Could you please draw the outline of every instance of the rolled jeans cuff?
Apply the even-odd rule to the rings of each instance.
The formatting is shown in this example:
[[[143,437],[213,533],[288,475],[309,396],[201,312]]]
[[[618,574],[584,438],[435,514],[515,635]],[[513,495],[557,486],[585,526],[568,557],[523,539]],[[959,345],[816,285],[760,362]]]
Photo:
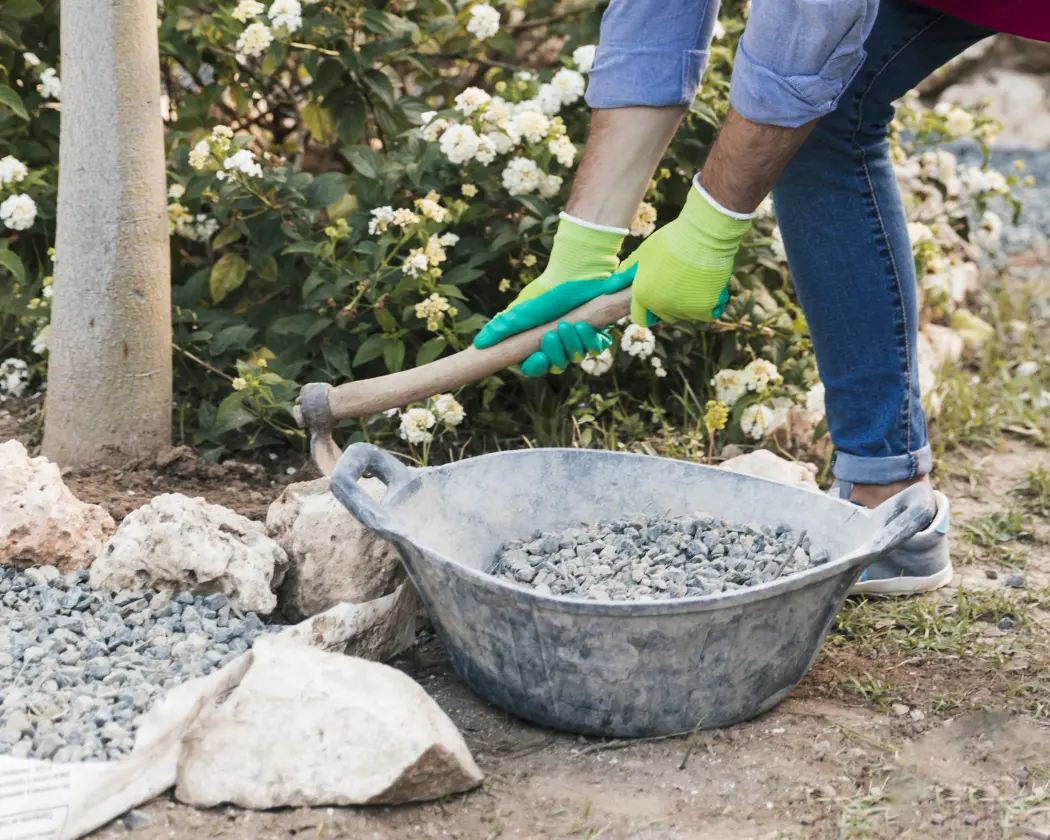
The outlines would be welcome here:
[[[709,56],[707,50],[639,48],[625,48],[618,46],[600,46],[589,74],[585,100],[590,109],[603,109],[640,106],[660,107],[692,104],[695,97]]]
[[[929,444],[910,454],[881,457],[871,457],[859,456],[840,451],[835,452],[832,472],[835,478],[855,484],[884,485],[915,478],[928,474],[932,468],[932,450]]]

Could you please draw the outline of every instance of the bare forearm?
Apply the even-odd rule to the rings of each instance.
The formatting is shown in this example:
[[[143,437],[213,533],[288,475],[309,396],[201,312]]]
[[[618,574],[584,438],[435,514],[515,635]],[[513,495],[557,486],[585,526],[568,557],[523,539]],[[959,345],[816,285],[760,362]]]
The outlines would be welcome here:
[[[743,213],[752,213],[772,189],[782,172],[814,128],[816,120],[794,129],[754,123],[731,110],[701,172],[701,185],[713,199],[727,209]]]
[[[577,173],[566,211],[575,217],[594,223],[623,228],[628,227],[648,187],[653,175],[685,112],[683,107],[630,107],[595,110],[592,115],[589,134],[584,155]]]

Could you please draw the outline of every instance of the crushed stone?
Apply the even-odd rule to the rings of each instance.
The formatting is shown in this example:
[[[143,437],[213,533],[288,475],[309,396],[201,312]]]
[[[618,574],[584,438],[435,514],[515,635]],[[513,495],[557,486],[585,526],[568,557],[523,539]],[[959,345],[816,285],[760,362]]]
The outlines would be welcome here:
[[[138,718],[171,689],[193,677],[207,675],[246,652],[262,633],[281,628],[268,626],[255,613],[239,611],[224,595],[172,594],[146,590],[109,595],[91,589],[86,570],[63,575],[51,566],[22,570],[0,566],[0,755],[70,762],[119,759],[132,750]]]
[[[827,550],[813,547],[807,534],[783,524],[774,528],[752,524],[736,525],[702,512],[670,519],[644,514],[571,527],[557,533],[536,531],[530,539],[505,541],[490,574],[546,595],[589,598],[598,601],[653,601],[737,591],[810,569],[830,560]]]

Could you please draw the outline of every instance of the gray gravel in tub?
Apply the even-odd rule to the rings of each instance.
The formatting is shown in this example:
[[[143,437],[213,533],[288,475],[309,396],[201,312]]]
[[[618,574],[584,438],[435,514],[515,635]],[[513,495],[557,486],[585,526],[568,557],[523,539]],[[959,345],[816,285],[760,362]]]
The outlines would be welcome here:
[[[21,570],[0,567],[0,755],[69,761],[119,759],[132,749],[138,717],[173,687],[193,677],[209,674],[248,650],[256,638],[268,629],[254,613],[240,613],[223,595],[195,596],[187,593],[170,598],[154,591],[128,592],[111,596],[90,589],[85,571],[62,576],[52,566]]]
[[[812,547],[808,536],[783,524],[773,529],[752,524],[736,525],[703,513],[670,519],[644,514],[569,528],[557,533],[535,532],[531,539],[506,541],[490,574],[547,595],[591,598],[598,601],[640,601],[663,600],[735,591],[784,577],[828,562],[828,551]]]

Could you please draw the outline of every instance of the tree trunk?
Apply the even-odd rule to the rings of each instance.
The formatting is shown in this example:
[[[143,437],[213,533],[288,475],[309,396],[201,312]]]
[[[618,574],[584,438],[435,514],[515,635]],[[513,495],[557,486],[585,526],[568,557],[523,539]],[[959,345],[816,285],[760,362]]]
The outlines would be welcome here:
[[[57,238],[52,324],[49,330],[50,358],[43,453],[65,467],[121,462],[170,446],[172,387],[169,236],[166,208],[166,182],[160,95],[156,0],[61,0],[62,97]]]

